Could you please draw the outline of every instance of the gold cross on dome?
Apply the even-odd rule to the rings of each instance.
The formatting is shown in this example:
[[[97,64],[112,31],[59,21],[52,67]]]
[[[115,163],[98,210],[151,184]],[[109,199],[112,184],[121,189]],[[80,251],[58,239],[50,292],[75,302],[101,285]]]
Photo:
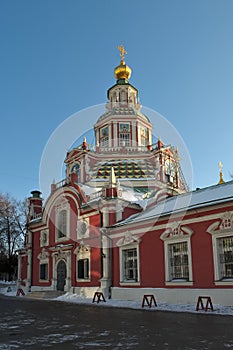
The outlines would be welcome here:
[[[124,60],[126,54],[127,54],[126,50],[125,50],[123,45],[119,45],[121,46],[118,46],[118,51],[119,49],[120,53],[121,60]]]
[[[219,162],[218,165],[220,169],[220,172],[222,172],[223,165],[222,162]]]

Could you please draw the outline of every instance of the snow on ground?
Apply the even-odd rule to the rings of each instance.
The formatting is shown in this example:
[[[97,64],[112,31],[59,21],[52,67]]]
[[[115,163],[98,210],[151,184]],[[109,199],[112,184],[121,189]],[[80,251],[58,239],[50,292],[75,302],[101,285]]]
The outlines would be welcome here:
[[[153,306],[150,308],[146,307],[142,308],[145,310],[156,311],[156,310],[161,311],[184,312],[211,314],[224,315],[233,315],[233,306],[224,306],[216,304],[213,305],[214,311],[209,310],[206,312],[202,310],[196,311],[196,304],[174,304],[158,303],[157,307]],[[99,306],[108,307],[128,308],[133,309],[142,309],[141,301],[116,300],[110,299],[106,299],[106,302],[101,302],[98,304]],[[72,293],[68,292],[54,299],[48,299],[51,300],[55,300],[63,302],[70,302],[80,304],[92,305],[96,305],[96,303],[92,304],[92,298],[82,297]],[[0,282],[0,294],[8,296],[16,296],[16,292],[17,292],[15,284],[9,284],[4,282]]]

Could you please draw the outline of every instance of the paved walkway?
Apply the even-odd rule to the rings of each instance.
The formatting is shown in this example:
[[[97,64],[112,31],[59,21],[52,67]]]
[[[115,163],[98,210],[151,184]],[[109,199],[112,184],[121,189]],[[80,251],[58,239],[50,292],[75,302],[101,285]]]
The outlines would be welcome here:
[[[153,312],[146,312],[142,310],[138,310],[103,307],[99,305],[86,305],[67,303],[56,301],[34,300],[21,297],[7,297],[0,295],[0,349],[31,349],[35,350],[44,348],[55,349],[82,349],[86,350],[93,349],[102,350],[106,349],[115,350],[119,349],[140,350],[154,349],[163,350],[195,350],[203,349],[220,350],[224,349],[228,350],[233,348],[232,317],[206,314],[196,314],[163,312],[159,311]]]

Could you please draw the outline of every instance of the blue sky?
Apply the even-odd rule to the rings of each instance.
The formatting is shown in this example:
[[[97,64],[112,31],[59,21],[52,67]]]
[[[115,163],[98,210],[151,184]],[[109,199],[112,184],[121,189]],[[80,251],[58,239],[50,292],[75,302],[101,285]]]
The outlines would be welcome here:
[[[193,187],[203,187],[214,184],[218,181],[218,162],[222,160],[224,180],[230,180],[230,175],[233,171],[232,151],[233,147],[233,20],[233,0],[129,0],[125,1],[97,0],[76,1],[72,0],[0,0],[0,38],[1,46],[0,77],[1,149],[0,192],[9,192],[18,199],[29,195],[31,190],[39,188],[39,168],[43,151],[48,140],[55,129],[72,114],[85,108],[106,102],[106,90],[116,82],[113,75],[114,67],[119,64],[118,44],[124,44],[128,53],[126,61],[133,71],[130,82],[138,89],[142,105],[157,111],[171,122],[181,135],[189,151],[193,165],[194,179]]]

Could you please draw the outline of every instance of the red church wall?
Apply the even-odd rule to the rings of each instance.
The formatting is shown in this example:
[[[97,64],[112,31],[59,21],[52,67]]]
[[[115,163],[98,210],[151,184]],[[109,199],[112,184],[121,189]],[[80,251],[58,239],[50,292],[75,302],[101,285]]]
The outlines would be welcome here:
[[[140,257],[140,275],[141,287],[154,287],[152,288],[164,287],[165,276],[165,272],[164,267],[165,266],[163,241],[161,241],[160,236],[162,233],[162,231],[155,231],[151,232],[148,232],[143,235],[141,241],[139,245]]]
[[[194,283],[194,287],[199,288],[209,288],[214,287],[214,272],[213,257],[212,240],[211,235],[207,233],[207,229],[213,221],[207,221],[189,225],[189,226],[194,232],[191,238],[192,257],[193,279]]]
[[[32,285],[38,285],[39,283],[39,262],[38,258],[37,258],[41,251],[40,245],[39,242],[39,232],[38,231],[32,233],[32,245],[33,249],[32,260]]]

